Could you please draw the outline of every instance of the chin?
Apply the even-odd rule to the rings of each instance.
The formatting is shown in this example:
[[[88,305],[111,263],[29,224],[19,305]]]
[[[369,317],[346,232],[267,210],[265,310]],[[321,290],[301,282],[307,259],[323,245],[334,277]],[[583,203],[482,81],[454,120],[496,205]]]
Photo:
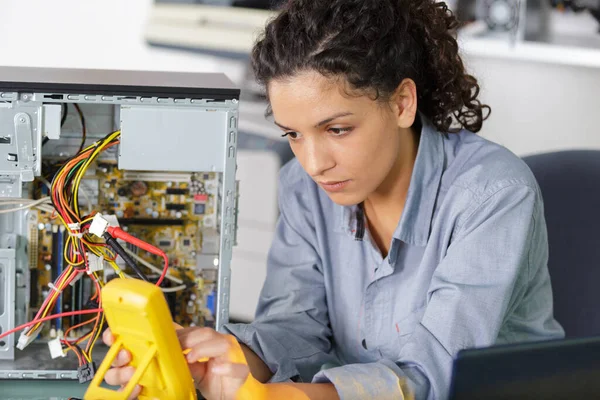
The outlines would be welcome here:
[[[326,192],[329,198],[335,203],[341,206],[353,206],[363,202],[365,198],[361,194],[354,192],[348,192],[330,193]]]

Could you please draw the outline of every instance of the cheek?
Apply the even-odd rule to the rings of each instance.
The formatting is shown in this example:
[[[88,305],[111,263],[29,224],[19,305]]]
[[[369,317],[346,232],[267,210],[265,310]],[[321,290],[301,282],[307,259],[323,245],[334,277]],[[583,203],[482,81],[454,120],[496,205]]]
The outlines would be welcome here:
[[[398,154],[397,135],[389,134],[383,134],[377,131],[373,131],[358,135],[346,144],[340,145],[338,151],[340,164],[344,164],[345,167],[361,175],[367,175],[371,176],[381,172],[380,170],[388,168]]]

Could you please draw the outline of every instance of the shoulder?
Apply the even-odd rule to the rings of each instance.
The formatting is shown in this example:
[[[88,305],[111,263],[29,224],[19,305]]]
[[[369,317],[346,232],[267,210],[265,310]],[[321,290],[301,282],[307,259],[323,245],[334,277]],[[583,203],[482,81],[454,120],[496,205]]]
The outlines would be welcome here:
[[[502,146],[470,132],[463,131],[458,133],[444,136],[444,149],[447,162],[442,178],[442,188],[449,190],[465,190],[471,193],[473,197],[483,201],[491,196],[511,187],[524,189],[528,189],[534,193],[539,195],[539,189],[535,177],[525,162],[509,150]]]
[[[535,177],[525,162],[506,148],[470,132],[460,132],[443,136],[445,163],[442,175],[440,189],[443,199],[440,205],[441,215],[451,215],[456,227],[464,227],[468,220],[473,222],[504,214],[519,215],[522,221],[513,221],[517,225],[527,225],[527,220],[534,218],[538,219],[543,217],[543,199]]]

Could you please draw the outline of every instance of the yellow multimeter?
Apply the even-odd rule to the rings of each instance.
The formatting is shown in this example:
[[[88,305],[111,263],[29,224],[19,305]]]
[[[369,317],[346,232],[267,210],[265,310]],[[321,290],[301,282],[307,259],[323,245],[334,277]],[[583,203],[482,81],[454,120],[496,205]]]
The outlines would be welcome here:
[[[114,279],[104,286],[101,293],[104,312],[115,340],[92,381],[84,397],[87,400],[127,400],[137,384],[142,385],[142,390],[138,398],[144,400],[152,399],[169,400],[197,400],[196,391],[187,362],[184,356],[189,350],[182,352],[166,301],[161,290],[151,283],[134,279]],[[235,400],[257,399],[262,400],[272,399],[309,400],[308,395],[298,388],[284,384],[261,384],[250,373],[242,386],[236,392]],[[115,391],[101,387],[105,375],[121,349],[129,350],[132,358],[130,365],[136,368],[133,377],[122,391]],[[228,336],[232,343],[228,356],[230,362],[248,364],[243,352],[234,337]],[[399,399],[413,399],[402,395]],[[197,362],[203,362],[209,359],[202,359]]]
[[[161,289],[150,283],[133,279],[114,279],[105,285],[101,293],[103,307],[107,321],[115,340],[89,386],[84,398],[92,400],[127,400],[137,384],[143,386],[139,399],[178,399],[197,400],[196,391],[187,362],[182,352],[167,304]],[[130,365],[136,368],[134,376],[122,391],[117,392],[100,386],[107,371],[121,349],[126,349],[131,353],[132,359]]]

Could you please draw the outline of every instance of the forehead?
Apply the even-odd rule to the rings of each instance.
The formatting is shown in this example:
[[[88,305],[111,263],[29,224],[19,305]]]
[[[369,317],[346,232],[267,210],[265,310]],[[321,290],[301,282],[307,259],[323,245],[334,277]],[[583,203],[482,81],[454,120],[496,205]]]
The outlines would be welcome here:
[[[346,81],[342,79],[326,77],[315,71],[300,72],[293,76],[271,81],[268,88],[269,97],[273,114],[276,120],[281,123],[288,121],[294,122],[299,120],[309,122],[342,111],[358,114],[366,111],[374,105],[375,101],[365,95],[361,95],[351,91]]]

